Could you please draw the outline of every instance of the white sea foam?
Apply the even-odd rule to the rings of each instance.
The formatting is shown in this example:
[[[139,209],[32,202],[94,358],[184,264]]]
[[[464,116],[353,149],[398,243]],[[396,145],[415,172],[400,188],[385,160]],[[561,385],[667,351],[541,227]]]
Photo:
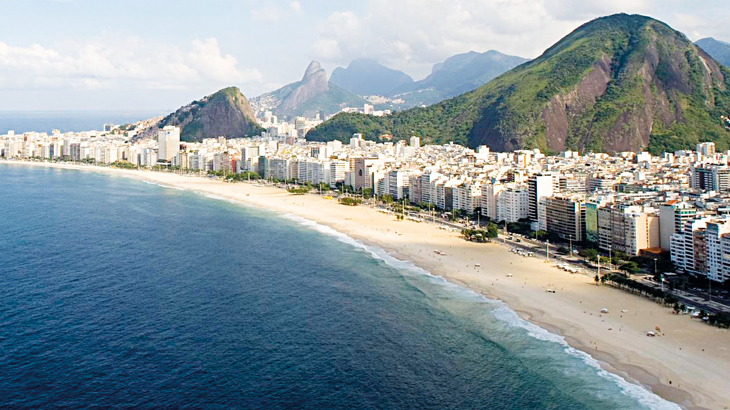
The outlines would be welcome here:
[[[282,215],[287,219],[295,222],[324,234],[335,237],[342,242],[367,252],[373,257],[380,260],[397,269],[426,276],[433,282],[443,286],[461,295],[477,301],[495,305],[494,315],[499,320],[511,326],[526,330],[529,336],[535,339],[561,345],[566,353],[581,360],[590,367],[594,368],[599,376],[618,385],[622,392],[648,408],[655,409],[680,409],[681,407],[676,404],[663,399],[652,392],[641,386],[630,382],[619,376],[602,369],[598,361],[585,352],[572,348],[562,336],[550,332],[521,318],[505,303],[499,300],[490,299],[472,290],[454,284],[415,265],[409,261],[404,261],[396,258],[380,247],[366,245],[359,241],[345,234],[311,220],[287,213]]]
[[[140,180],[143,182],[147,184],[153,185],[164,188],[177,190],[182,191],[186,191],[186,189],[173,186],[170,186],[154,182],[146,180]]]

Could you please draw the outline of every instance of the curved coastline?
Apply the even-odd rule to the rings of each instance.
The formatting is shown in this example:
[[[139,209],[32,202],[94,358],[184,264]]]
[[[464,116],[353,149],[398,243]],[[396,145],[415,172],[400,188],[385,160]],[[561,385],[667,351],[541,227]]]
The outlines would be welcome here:
[[[595,322],[599,315],[594,315],[586,308],[597,289],[591,285],[592,279],[578,275],[570,275],[532,258],[521,258],[508,252],[502,245],[478,245],[465,242],[450,233],[437,230],[433,225],[391,221],[392,217],[342,206],[316,196],[293,197],[276,188],[256,186],[252,184],[227,184],[214,180],[147,171],[123,170],[101,167],[32,162],[2,161],[0,164],[17,164],[102,172],[142,180],[168,188],[187,190],[222,199],[291,214],[329,228],[367,246],[380,248],[399,261],[406,261],[430,274],[440,277],[452,284],[461,286],[489,299],[502,301],[522,319],[561,337],[567,345],[587,354],[599,363],[604,370],[645,387],[664,399],[690,409],[729,408],[730,374],[730,354],[717,348],[709,359],[687,348],[680,355],[675,348],[678,344],[690,344],[713,333],[710,327],[684,317],[673,315],[666,309],[647,300],[615,289],[606,288],[603,293],[616,300],[633,306],[650,315],[665,313],[661,320],[672,319],[667,331],[696,332],[705,331],[694,338],[679,338],[661,350],[649,351],[623,346],[611,340],[600,340]],[[564,288],[574,299],[557,305],[539,303],[545,296],[543,283],[551,283],[563,293]],[[704,381],[689,374],[683,374],[682,363],[696,365],[703,369],[714,362],[715,368],[706,372],[724,368],[728,374],[706,374]],[[475,257],[483,257],[494,266],[493,272],[475,272],[474,264],[470,271],[458,264]],[[497,270],[519,268],[514,279],[525,280],[524,293],[513,283],[509,284]],[[730,347],[730,333],[717,331],[712,342]],[[583,305],[581,291],[589,292],[584,307],[572,306],[571,315],[561,314],[561,307],[568,310],[578,298]],[[637,324],[620,322],[632,335],[630,342],[643,342],[635,336]],[[672,350],[681,360],[662,363],[661,356]],[[436,256],[428,250],[435,246],[443,247],[450,256]],[[342,215],[353,211],[353,221],[345,220]],[[688,321],[686,330],[678,320]],[[363,221],[371,222],[372,226],[362,227]],[[430,241],[417,237],[429,234]],[[546,277],[535,283],[540,273]],[[407,242],[415,238],[418,245]],[[582,319],[579,311],[585,308]],[[396,226],[404,232],[394,231]]]

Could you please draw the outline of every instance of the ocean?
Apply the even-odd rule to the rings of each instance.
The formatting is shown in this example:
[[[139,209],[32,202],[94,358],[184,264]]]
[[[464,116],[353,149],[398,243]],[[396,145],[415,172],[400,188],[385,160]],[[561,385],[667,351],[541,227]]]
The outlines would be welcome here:
[[[504,304],[483,297],[314,222],[194,193],[102,173],[0,164],[0,400],[0,408],[112,408],[281,409],[367,408],[372,409],[674,409],[678,407],[639,387],[600,369],[592,358],[567,346],[564,340],[522,320]]]
[[[76,132],[94,130],[102,130],[104,124],[109,123],[121,125],[168,114],[171,110],[114,110],[82,111],[0,111],[0,135],[5,134],[11,129],[17,134],[34,131],[50,133],[54,129],[58,129],[62,132]]]

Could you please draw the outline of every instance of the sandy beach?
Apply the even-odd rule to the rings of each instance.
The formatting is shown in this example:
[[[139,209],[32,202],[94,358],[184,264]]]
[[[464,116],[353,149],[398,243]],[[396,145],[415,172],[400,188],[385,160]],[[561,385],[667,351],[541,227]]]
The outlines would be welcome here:
[[[730,409],[730,332],[704,324],[685,315],[674,315],[672,310],[641,297],[607,286],[596,286],[592,277],[565,272],[538,258],[527,258],[512,253],[502,244],[478,244],[465,241],[456,233],[439,229],[433,224],[401,221],[366,206],[348,207],[316,195],[295,196],[277,188],[249,183],[225,183],[219,180],[165,173],[62,164],[15,162],[0,162],[17,166],[41,166],[108,173],[218,196],[302,217],[330,227],[365,243],[381,247],[399,259],[411,261],[421,268],[494,299],[503,300],[523,318],[552,332],[562,335],[571,346],[587,353],[599,361],[605,369],[650,389],[659,396],[691,409]],[[645,332],[661,328],[658,337],[648,338]],[[601,308],[608,308],[611,313],[601,314]],[[545,292],[547,288],[555,289],[556,293]],[[442,250],[443,256],[433,250]]]

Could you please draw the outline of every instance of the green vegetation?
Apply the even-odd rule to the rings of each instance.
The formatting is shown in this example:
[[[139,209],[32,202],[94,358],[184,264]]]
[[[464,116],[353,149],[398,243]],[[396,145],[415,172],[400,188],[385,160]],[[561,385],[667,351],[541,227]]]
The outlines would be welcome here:
[[[221,177],[226,181],[231,182],[239,182],[252,180],[256,180],[260,178],[259,174],[255,172],[247,172],[237,173],[222,171],[215,171],[209,170],[206,175]]]
[[[378,199],[385,204],[392,204],[394,200],[394,198],[389,194],[384,194]]]
[[[685,305],[680,305],[676,297],[663,291],[637,281],[632,280],[623,276],[614,274],[607,274],[601,277],[602,282],[607,282],[619,288],[645,296],[665,305],[672,305],[675,313],[679,313],[685,309]],[[723,313],[707,315],[704,311],[701,311],[700,317],[707,317],[707,323],[723,328],[730,328],[730,315]]]
[[[353,197],[342,197],[344,198],[340,198],[338,202],[341,204],[349,206],[357,206],[361,204],[362,203],[362,199]]]
[[[668,305],[672,305],[677,301],[675,297],[660,290],[637,281],[632,280],[624,276],[615,274],[607,274],[603,276],[607,279],[605,281],[619,288],[640,294],[640,295],[649,297],[657,301]]]
[[[306,138],[317,141],[338,139],[345,141],[355,133],[362,133],[366,139],[375,140],[380,134],[391,134],[397,141],[417,134],[430,144],[443,144],[451,141],[473,147],[484,144],[501,151],[523,148],[538,148],[545,152],[562,149],[562,137],[566,148],[585,151],[636,150],[646,147],[646,139],[650,136],[648,147],[653,153],[693,147],[697,141],[715,140],[719,150],[730,149],[730,134],[721,123],[720,115],[730,115],[730,71],[711,60],[706,61],[713,74],[709,74],[697,48],[682,35],[661,22],[641,16],[621,14],[597,19],[579,27],[536,59],[515,68],[473,91],[425,108],[416,108],[380,118],[356,114],[340,114],[310,131]],[[594,99],[587,97],[570,105],[570,115],[560,114],[566,107],[559,99],[564,96],[590,92],[603,84],[606,78],[605,91]],[[654,63],[652,55],[658,55],[655,73],[644,68]],[[595,71],[585,85],[581,82]]]
[[[168,124],[182,127],[181,136],[182,141],[197,141],[207,138],[212,138],[223,136],[234,138],[250,137],[258,135],[265,130],[254,120],[254,114],[247,100],[237,87],[229,87],[219,91],[200,100],[194,101],[190,104],[166,116],[159,124],[160,129]]]
[[[137,169],[138,166],[123,160],[120,160],[110,164],[110,167],[124,169]]]
[[[637,264],[634,262],[629,262],[622,264],[620,267],[620,269],[630,275],[635,274],[639,272],[639,268]]]
[[[295,195],[303,195],[307,193],[311,190],[311,187],[307,186],[302,186],[298,187],[292,187],[288,188],[288,192]]]
[[[590,261],[597,261],[598,254],[597,250],[588,248],[584,249],[582,249],[578,252],[579,256],[580,256]]]
[[[466,240],[470,241],[483,243],[484,242],[488,242],[498,237],[498,230],[496,225],[492,223],[488,223],[487,229],[472,229],[466,228],[461,231],[462,235]]]

